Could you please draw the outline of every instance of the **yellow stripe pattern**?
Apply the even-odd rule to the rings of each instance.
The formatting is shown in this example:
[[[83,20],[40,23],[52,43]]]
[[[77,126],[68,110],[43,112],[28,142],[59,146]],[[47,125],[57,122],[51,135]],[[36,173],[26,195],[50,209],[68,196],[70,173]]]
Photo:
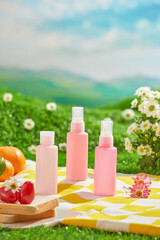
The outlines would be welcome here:
[[[117,176],[116,185],[116,195],[113,197],[102,197],[94,196],[93,192],[94,184],[94,170],[88,168],[88,178],[86,181],[78,182],[74,182],[66,181],[66,168],[62,168],[58,167],[58,191],[57,195],[59,196],[60,204],[58,208],[59,209],[64,212],[64,216],[60,223],[71,225],[101,229],[101,228],[112,231],[121,231],[159,236],[160,234],[160,176],[151,176],[152,181],[151,190],[151,195],[146,199],[130,198],[129,194],[124,193],[123,186],[130,187],[133,183],[132,176]],[[17,177],[33,181],[35,181],[35,162],[28,160],[26,162],[26,169],[18,174]]]

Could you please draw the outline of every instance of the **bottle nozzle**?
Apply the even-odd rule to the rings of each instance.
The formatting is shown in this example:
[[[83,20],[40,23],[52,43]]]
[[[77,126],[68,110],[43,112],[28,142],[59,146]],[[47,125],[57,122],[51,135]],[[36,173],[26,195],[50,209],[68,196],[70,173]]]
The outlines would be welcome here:
[[[73,107],[72,110],[72,123],[80,123],[84,122],[83,117],[83,107]]]
[[[103,137],[112,137],[113,136],[112,133],[113,121],[110,119],[106,119],[108,120],[101,121],[101,132],[100,136]]]

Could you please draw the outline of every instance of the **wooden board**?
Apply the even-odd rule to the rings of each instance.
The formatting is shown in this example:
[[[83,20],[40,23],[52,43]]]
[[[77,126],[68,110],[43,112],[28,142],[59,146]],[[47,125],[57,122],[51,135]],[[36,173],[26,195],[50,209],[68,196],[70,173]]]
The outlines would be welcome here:
[[[48,211],[43,213],[32,215],[14,215],[0,214],[0,223],[17,223],[31,221],[43,219],[55,217],[56,215],[55,209],[52,209]]]
[[[31,204],[27,205],[16,203],[18,204],[11,204],[0,201],[0,214],[15,215],[33,215],[42,213],[47,211],[53,209],[59,205],[59,203],[58,198],[54,195],[36,195],[34,200]]]

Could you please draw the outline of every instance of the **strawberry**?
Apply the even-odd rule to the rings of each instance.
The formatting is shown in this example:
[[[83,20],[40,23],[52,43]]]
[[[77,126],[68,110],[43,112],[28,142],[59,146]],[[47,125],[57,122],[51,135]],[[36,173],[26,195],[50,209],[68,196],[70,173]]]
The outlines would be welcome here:
[[[0,201],[1,199],[1,192],[2,192],[4,187],[1,187],[0,190]]]
[[[26,181],[21,187],[20,191],[19,192],[19,202],[22,204],[29,204],[33,201],[35,197],[35,193],[34,184],[32,182],[28,181]]]
[[[13,203],[17,202],[18,198],[18,192],[13,193],[11,189],[6,191],[5,192],[5,187],[1,187],[3,188],[0,188],[0,200],[7,203]]]

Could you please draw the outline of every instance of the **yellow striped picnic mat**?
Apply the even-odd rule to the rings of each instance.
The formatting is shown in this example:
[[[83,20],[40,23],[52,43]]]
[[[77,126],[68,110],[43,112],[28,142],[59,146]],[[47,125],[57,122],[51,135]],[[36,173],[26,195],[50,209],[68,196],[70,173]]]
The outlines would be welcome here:
[[[88,168],[88,178],[86,181],[78,182],[72,182],[66,181],[66,167],[58,167],[58,195],[61,203],[57,209],[61,216],[58,221],[56,220],[52,220],[63,224],[94,228],[97,229],[102,229],[112,231],[120,231],[134,233],[145,234],[159,236],[160,234],[160,176],[150,176],[152,180],[151,191],[151,195],[146,199],[132,198],[123,191],[123,186],[130,187],[133,183],[131,176],[119,175],[117,176],[116,185],[116,195],[113,197],[98,197],[93,195],[94,177],[94,170]],[[26,162],[26,169],[18,174],[17,175],[18,178],[22,178],[28,180],[35,181],[35,162],[28,160]]]

